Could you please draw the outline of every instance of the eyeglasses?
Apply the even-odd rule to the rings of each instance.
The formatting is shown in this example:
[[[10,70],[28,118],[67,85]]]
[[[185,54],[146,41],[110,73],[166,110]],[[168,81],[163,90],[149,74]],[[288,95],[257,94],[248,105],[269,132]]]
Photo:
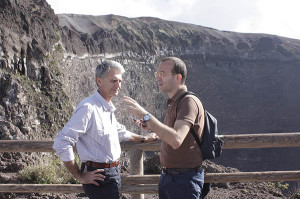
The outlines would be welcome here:
[[[175,74],[171,73],[161,72],[156,72],[154,73],[155,77],[156,78],[160,78],[165,77],[165,76],[170,74],[173,75]]]

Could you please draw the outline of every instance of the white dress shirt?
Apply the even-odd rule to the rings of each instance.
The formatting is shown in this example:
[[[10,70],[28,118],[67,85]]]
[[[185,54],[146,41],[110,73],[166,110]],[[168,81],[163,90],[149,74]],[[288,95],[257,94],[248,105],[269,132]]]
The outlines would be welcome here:
[[[91,161],[98,162],[106,162],[117,161],[120,157],[121,151],[120,142],[130,140],[131,132],[126,130],[125,126],[122,125],[117,122],[114,112],[116,109],[112,102],[108,103],[97,91],[93,95],[85,99],[79,103],[74,112],[72,117],[62,130],[58,134],[54,140],[54,144],[53,147],[59,155],[62,161],[69,161],[74,160],[74,156],[73,147],[76,145],[81,162]]]

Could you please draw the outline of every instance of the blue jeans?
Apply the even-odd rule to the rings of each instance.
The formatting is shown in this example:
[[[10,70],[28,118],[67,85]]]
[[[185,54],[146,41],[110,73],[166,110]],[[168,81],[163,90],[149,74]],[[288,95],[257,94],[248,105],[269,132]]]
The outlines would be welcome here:
[[[197,171],[191,171],[181,174],[171,175],[173,174],[167,174],[161,173],[159,185],[159,199],[200,199],[200,197],[204,182],[204,173],[202,168],[201,170]]]
[[[118,167],[112,167],[110,168],[104,168],[104,172],[102,173],[106,178],[102,181],[97,181],[98,185],[100,186],[96,186],[92,184],[84,184],[82,185],[86,195],[91,199],[120,199],[121,179],[119,169]],[[90,171],[96,170],[97,168],[87,166],[87,170]],[[83,172],[85,166],[83,163],[81,166],[81,172]]]

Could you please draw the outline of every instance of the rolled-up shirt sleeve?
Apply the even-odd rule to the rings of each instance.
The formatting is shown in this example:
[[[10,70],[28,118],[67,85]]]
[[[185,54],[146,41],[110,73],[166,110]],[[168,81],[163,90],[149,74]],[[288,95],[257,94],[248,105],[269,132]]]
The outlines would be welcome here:
[[[130,141],[131,136],[131,132],[125,129],[127,128],[123,125],[119,123],[117,125],[118,130],[118,134],[119,140],[120,142],[125,141]]]
[[[75,147],[76,140],[73,139],[67,136],[61,135],[64,133],[60,133],[54,140],[54,143],[53,148],[60,157],[61,160],[65,162],[68,161],[74,160],[75,159],[73,149],[74,145]]]
[[[80,135],[85,133],[89,127],[90,124],[89,121],[91,117],[91,110],[88,105],[81,105],[76,108],[72,117],[62,130],[58,134],[54,140],[54,143],[53,148],[60,157],[61,160],[65,162],[66,161],[70,161],[75,159],[73,149],[75,146],[77,142]]]

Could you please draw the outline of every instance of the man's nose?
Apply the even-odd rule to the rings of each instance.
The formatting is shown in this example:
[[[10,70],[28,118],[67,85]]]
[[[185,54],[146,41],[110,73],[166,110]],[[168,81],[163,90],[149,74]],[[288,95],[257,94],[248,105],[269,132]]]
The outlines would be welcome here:
[[[117,81],[115,84],[115,85],[117,88],[121,88],[121,81]]]

